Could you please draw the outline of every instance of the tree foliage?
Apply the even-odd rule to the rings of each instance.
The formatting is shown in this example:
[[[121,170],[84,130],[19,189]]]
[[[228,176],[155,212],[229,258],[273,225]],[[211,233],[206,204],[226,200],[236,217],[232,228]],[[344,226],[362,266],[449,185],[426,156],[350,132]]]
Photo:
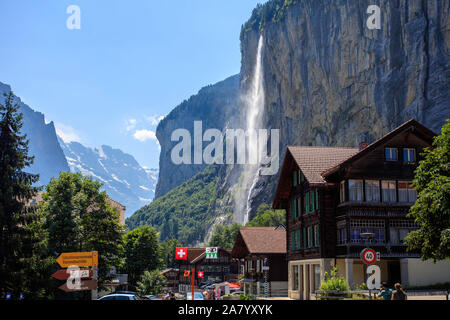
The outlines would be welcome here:
[[[160,243],[160,249],[163,266],[167,268],[171,268],[177,267],[177,264],[175,260],[175,253],[176,247],[180,247],[183,245],[176,239],[169,239],[171,240],[164,241]]]
[[[137,284],[137,293],[142,296],[149,295],[157,295],[161,293],[163,288],[167,285],[167,278],[162,275],[160,270],[154,270],[152,271],[145,271],[140,278],[139,282]]]
[[[126,233],[124,237],[125,261],[124,273],[128,273],[130,286],[135,286],[140,276],[146,271],[152,271],[160,268],[162,264],[158,239],[158,235],[155,229],[148,226],[144,226],[133,230]]]
[[[119,213],[108,204],[106,193],[99,190],[102,184],[78,173],[63,172],[57,178],[52,178],[42,196],[43,200],[39,207],[45,218],[45,227],[48,231],[48,253],[55,258],[61,253],[66,252],[99,251],[99,267],[98,271],[99,281],[99,288],[102,289],[105,281],[109,280],[111,268],[121,266],[123,228],[120,224]],[[54,265],[57,269],[56,262]]]
[[[236,237],[241,227],[240,223],[235,223],[228,226],[221,225],[221,224],[217,225],[215,229],[212,237],[209,243],[209,246],[214,247],[220,247],[229,249],[233,247],[235,242]]]
[[[276,227],[280,225],[286,225],[286,214],[284,210],[275,210],[271,209],[270,205],[266,204],[267,203],[263,203],[258,207],[256,215],[251,221],[246,224],[246,226],[253,227],[267,227],[271,226]]]
[[[426,148],[422,155],[424,159],[420,163],[416,171],[414,182],[418,195],[415,205],[410,208],[409,217],[414,218],[415,222],[419,225],[419,229],[409,233],[405,239],[409,249],[420,252],[423,260],[431,259],[434,261],[446,259],[450,259],[450,122],[448,119],[447,122],[442,128],[441,134],[434,139],[433,148]]]
[[[5,105],[0,104],[0,233],[0,298],[4,297],[6,292],[11,292],[16,299],[21,292],[28,297],[41,295],[38,291],[39,283],[42,278],[41,270],[36,267],[36,261],[39,261],[41,247],[45,242],[45,235],[34,227],[39,223],[41,218],[34,208],[29,205],[31,199],[40,190],[32,185],[39,180],[39,175],[27,173],[26,168],[33,163],[33,157],[28,156],[28,140],[20,132],[23,125],[23,116],[19,111],[19,106],[14,100],[14,95],[11,91],[5,98]]]
[[[214,219],[213,210],[217,195],[217,179],[219,166],[211,165],[186,182],[170,191],[166,194],[156,199],[150,204],[136,211],[126,222],[128,229],[132,229],[147,225],[156,228],[160,235],[160,240],[177,239],[185,245],[193,244],[203,240],[203,237],[207,230],[207,226],[211,224]]]

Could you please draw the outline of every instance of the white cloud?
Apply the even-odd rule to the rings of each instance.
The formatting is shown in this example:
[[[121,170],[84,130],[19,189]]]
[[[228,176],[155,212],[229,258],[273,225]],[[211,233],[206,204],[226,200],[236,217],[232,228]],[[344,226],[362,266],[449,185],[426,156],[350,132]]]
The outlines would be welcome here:
[[[64,142],[68,143],[76,141],[77,142],[81,142],[81,138],[75,130],[75,129],[70,126],[62,124],[63,123],[55,123],[55,129],[57,134]]]
[[[148,140],[157,140],[156,135],[154,131],[144,129],[142,130],[138,130],[133,134],[134,138],[142,142],[144,142]]]
[[[158,125],[159,122],[164,119],[164,116],[158,116],[154,115],[156,116],[150,116],[146,117],[149,122],[154,126]]]
[[[136,119],[130,119],[126,120],[126,131],[130,131],[134,129],[136,127],[137,121]]]

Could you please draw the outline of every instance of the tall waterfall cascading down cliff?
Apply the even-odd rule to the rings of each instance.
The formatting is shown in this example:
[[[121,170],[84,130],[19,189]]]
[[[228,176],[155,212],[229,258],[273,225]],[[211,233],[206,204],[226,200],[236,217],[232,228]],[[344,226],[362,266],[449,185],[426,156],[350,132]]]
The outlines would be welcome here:
[[[245,116],[246,114],[246,132],[254,137],[257,135],[257,130],[262,128],[264,115],[264,106],[265,98],[263,78],[263,66],[262,57],[264,40],[262,34],[259,39],[253,77],[252,77],[246,93],[243,97],[244,105],[246,109]],[[249,137],[247,162],[242,173],[243,177],[242,185],[244,192],[241,198],[236,200],[235,209],[235,219],[244,225],[249,221],[249,217],[251,210],[251,193],[258,179],[260,167],[258,161],[260,158],[262,150],[260,145],[256,143],[252,143],[253,140]]]

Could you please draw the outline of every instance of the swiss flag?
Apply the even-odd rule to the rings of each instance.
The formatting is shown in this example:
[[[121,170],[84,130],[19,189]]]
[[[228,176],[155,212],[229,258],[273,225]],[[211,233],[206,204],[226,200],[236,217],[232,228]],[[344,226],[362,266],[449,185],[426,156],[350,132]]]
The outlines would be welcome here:
[[[175,259],[178,260],[187,260],[187,248],[179,247],[177,247],[175,253]]]
[[[200,272],[202,271],[198,272],[198,278],[204,278],[204,272]]]

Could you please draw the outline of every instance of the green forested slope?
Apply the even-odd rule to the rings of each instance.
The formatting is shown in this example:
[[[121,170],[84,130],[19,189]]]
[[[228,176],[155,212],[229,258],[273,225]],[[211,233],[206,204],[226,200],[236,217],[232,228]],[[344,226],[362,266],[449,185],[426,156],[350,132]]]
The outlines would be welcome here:
[[[213,209],[215,203],[217,190],[217,179],[219,167],[212,165],[181,185],[155,200],[150,204],[138,210],[130,217],[126,221],[126,225],[129,230],[142,226],[147,225],[155,227],[160,234],[160,240],[165,240],[175,238],[179,240],[183,245],[189,245],[198,241],[202,241],[209,225],[214,218]]]

